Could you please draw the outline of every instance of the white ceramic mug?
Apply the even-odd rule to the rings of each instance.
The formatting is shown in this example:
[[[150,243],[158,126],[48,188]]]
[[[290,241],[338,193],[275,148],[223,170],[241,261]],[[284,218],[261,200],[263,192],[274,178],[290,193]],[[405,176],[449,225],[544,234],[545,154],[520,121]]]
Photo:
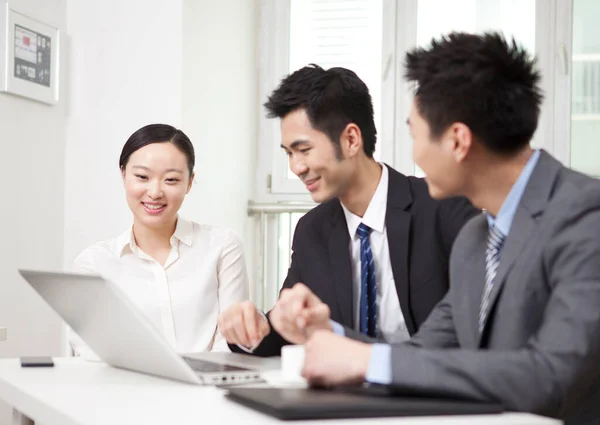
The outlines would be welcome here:
[[[282,377],[287,380],[298,380],[301,376],[302,369],[303,369],[305,353],[303,345],[287,345],[282,347],[281,354],[281,367]]]

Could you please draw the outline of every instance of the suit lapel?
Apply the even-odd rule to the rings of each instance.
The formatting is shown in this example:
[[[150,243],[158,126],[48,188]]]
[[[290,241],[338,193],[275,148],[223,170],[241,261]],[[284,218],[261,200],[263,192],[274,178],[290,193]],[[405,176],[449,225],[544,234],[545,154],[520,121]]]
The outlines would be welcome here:
[[[397,294],[406,325],[411,335],[416,332],[416,325],[413,318],[410,306],[409,265],[408,266],[411,216],[407,209],[412,203],[412,196],[407,177],[388,167],[389,176],[386,215],[386,226],[390,258]]]
[[[408,329],[411,335],[415,332],[416,328],[411,312],[409,303],[408,258],[410,226],[411,217],[409,213],[397,208],[390,208],[389,205],[386,214],[386,222],[390,258],[395,285],[401,308]],[[394,218],[387,221],[388,215]]]
[[[562,165],[542,149],[539,160],[534,169],[515,213],[508,236],[503,247],[497,272],[490,296],[489,312],[481,334],[485,333],[486,326],[492,319],[494,308],[511,269],[524,250],[527,242],[535,235],[534,231],[537,226],[537,219],[544,211],[549,201],[557,177]],[[482,341],[479,334],[479,346]]]
[[[338,204],[338,208],[334,213],[332,217],[328,249],[329,257],[335,282],[334,286],[336,295],[336,299],[343,322],[350,325],[348,326],[354,330],[354,310],[352,269],[349,250],[350,239],[346,222],[341,205]]]
[[[480,345],[480,337],[478,328],[479,312],[485,281],[485,254],[487,242],[488,226],[485,217],[482,215],[476,219],[481,220],[478,224],[477,232],[472,244],[465,246],[465,254],[461,253],[462,257],[460,274],[463,277],[459,280],[467,282],[457,286],[465,289],[460,299],[467,302],[459,308],[459,312],[464,308],[466,316],[466,323],[469,328],[467,334],[470,340],[470,344],[467,348],[474,348]],[[450,284],[456,284],[454,281]]]

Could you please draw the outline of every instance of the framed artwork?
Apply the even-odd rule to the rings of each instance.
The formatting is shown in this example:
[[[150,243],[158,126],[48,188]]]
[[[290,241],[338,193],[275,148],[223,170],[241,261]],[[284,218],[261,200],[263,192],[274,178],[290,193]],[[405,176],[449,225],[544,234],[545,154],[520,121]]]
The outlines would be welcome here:
[[[0,0],[0,91],[6,92],[52,105],[58,104],[59,99],[59,30],[14,10],[9,3],[2,4]]]

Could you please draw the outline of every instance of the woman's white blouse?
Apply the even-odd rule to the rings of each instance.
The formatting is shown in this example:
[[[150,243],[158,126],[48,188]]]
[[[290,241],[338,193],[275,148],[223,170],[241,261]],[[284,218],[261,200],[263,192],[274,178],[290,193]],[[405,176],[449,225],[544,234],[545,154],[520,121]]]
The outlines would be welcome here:
[[[98,274],[118,285],[131,299],[177,352],[186,353],[216,350],[228,350],[226,342],[217,330],[218,315],[233,303],[248,299],[248,279],[241,241],[231,230],[187,221],[179,217],[174,234],[171,238],[171,252],[163,266],[143,252],[136,244],[131,228],[117,238],[96,243],[83,251],[74,262],[73,268],[75,272]],[[75,353],[88,357],[96,357],[76,334],[71,333],[70,342]]]

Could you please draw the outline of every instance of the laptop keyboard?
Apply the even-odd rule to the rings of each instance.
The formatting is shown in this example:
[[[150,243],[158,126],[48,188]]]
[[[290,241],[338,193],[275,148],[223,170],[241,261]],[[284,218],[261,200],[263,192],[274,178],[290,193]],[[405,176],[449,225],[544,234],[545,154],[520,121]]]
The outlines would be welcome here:
[[[230,365],[216,363],[211,361],[204,360],[188,357],[183,356],[184,361],[196,372],[211,373],[229,372],[246,371],[250,370],[250,369],[238,367]]]

